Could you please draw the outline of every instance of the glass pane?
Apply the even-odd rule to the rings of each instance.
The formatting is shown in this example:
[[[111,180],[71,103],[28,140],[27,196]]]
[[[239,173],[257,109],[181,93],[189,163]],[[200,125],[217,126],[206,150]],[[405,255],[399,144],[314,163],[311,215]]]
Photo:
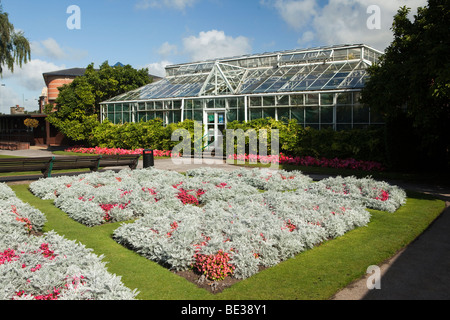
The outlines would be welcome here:
[[[260,109],[250,109],[250,120],[261,119],[262,117],[262,110]]]
[[[123,110],[124,112],[128,112],[130,109],[130,105],[128,104],[123,104]]]
[[[163,109],[163,105],[162,101],[155,101],[155,109],[159,109],[157,110]]]
[[[124,112],[123,115],[123,123],[130,122],[130,113],[128,112]]]
[[[319,104],[319,95],[317,94],[306,94],[305,97],[306,95],[305,103],[306,105],[310,105]]]
[[[123,123],[122,122],[122,114],[120,113],[116,113],[115,115],[115,119],[114,123],[117,124]]]
[[[238,106],[238,100],[236,99],[228,99],[228,102],[229,108],[237,108]]]
[[[109,105],[108,106],[108,110],[107,108],[108,112],[109,113],[113,113],[115,109],[115,105],[111,104]]]
[[[337,95],[337,104],[352,104],[352,93],[340,93],[338,94]]]
[[[304,108],[291,108],[291,119],[296,119],[298,122],[299,123],[303,125],[304,124],[305,116],[304,114],[305,110]]]
[[[145,121],[143,122],[147,121],[146,113],[144,112],[138,112],[137,116],[138,116],[137,122],[138,120],[138,122]]]
[[[108,119],[111,123],[115,123],[115,116],[112,112],[112,114],[108,114]]]
[[[225,108],[225,99],[216,99],[215,102],[215,108]]]
[[[185,110],[189,110],[193,108],[193,101],[191,100],[186,100],[185,103],[184,108]]]
[[[145,103],[139,103],[138,106],[138,110],[141,111],[145,110]]]
[[[269,117],[275,119],[275,110],[277,109],[273,108],[264,108],[263,111],[263,118],[265,118]]]
[[[215,103],[214,100],[215,99],[211,99],[207,101],[207,108],[214,108]]]
[[[250,97],[250,106],[259,106],[263,105],[260,103],[262,103],[261,101],[261,97]]]
[[[324,124],[332,124],[333,122],[333,111],[334,107],[330,106],[331,107],[322,107],[320,108],[321,112],[321,123]]]
[[[275,106],[275,97],[271,96],[269,97],[263,97],[263,105],[266,106]]]
[[[177,100],[173,101],[173,108],[176,109],[180,109],[182,105],[182,101],[180,100]]]
[[[238,107],[244,108],[245,104],[245,98],[243,97],[239,97],[241,98],[237,98]]]
[[[197,121],[203,122],[203,111],[194,111],[194,120]]]
[[[194,109],[202,109],[203,107],[203,101],[201,100],[194,100],[193,105],[194,103]]]
[[[162,111],[158,111],[156,112],[155,113],[155,118],[158,118],[164,120],[164,115]]]
[[[360,103],[361,96],[361,92],[354,92],[353,95],[353,102],[354,104],[359,103]]]
[[[215,117],[214,113],[208,113],[208,123],[214,123],[215,121]]]
[[[176,123],[181,122],[181,111],[173,111],[173,122]]]
[[[230,122],[237,120],[238,120],[238,118],[237,109],[231,109],[227,111],[227,121]]]
[[[280,107],[282,108],[277,108],[278,120],[282,121],[287,122],[290,120],[290,108],[284,108]]]
[[[304,96],[302,95],[293,95],[290,97],[291,105],[294,106],[299,106],[304,104]]]
[[[193,115],[191,110],[185,110],[184,113],[184,119],[187,120],[193,120]]]
[[[313,106],[315,107],[305,107],[305,122],[308,123],[319,123],[319,107],[317,106]]]
[[[335,96],[331,93],[325,93],[327,94],[322,94],[320,95],[321,101],[321,105],[332,105],[333,103],[333,96]]]
[[[245,109],[246,108],[242,107],[238,109],[238,119],[236,120],[241,121],[245,121]]]
[[[336,117],[337,123],[347,123],[351,124],[352,122],[352,107],[350,106],[337,106],[336,109]]]
[[[122,111],[122,105],[120,104],[116,104],[114,108],[116,110],[113,110],[117,113],[123,112]]]
[[[289,96],[285,95],[286,96],[278,96],[277,99],[277,105],[281,105],[285,106],[289,105]]]

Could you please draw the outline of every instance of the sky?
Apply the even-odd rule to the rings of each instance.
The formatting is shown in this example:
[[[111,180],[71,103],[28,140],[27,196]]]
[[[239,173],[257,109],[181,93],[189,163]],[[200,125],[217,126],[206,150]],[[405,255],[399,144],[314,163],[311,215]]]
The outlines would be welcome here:
[[[427,0],[222,0],[12,0],[0,0],[4,12],[8,13],[10,21],[16,29],[22,31],[31,44],[31,60],[21,68],[17,65],[13,73],[4,69],[0,83],[0,113],[9,113],[10,106],[21,105],[31,112],[38,109],[38,99],[45,85],[42,73],[77,67],[85,68],[92,63],[97,67],[107,60],[111,66],[117,63],[128,64],[137,69],[148,68],[150,74],[164,76],[165,65],[191,62],[214,58],[343,44],[365,44],[382,51],[392,42],[392,19],[401,6],[411,7],[411,20],[419,7],[427,6]]]

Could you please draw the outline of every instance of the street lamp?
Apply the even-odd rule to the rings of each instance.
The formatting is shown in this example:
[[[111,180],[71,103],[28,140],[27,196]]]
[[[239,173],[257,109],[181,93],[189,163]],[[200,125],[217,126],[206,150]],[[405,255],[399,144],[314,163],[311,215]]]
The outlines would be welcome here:
[[[3,99],[1,95],[1,89],[0,91],[0,111],[1,109],[1,107],[3,103]],[[3,84],[0,84],[0,87],[5,87],[5,84],[1,83]],[[1,115],[1,111],[0,112]]]

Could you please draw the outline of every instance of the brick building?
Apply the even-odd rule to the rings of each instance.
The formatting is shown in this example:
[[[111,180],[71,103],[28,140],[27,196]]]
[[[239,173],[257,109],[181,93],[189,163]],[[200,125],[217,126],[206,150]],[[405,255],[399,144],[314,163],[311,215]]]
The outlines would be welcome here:
[[[45,73],[43,75],[46,86],[43,90],[39,101],[40,111],[42,113],[44,113],[43,107],[47,104],[55,104],[56,99],[59,94],[59,88],[66,84],[70,84],[76,77],[84,75],[85,71],[85,68],[73,68],[51,72]]]
[[[59,94],[59,88],[66,84],[70,84],[75,78],[84,74],[85,68],[71,68],[52,72],[44,73],[43,77],[46,85],[43,89],[39,101],[39,109],[38,113],[32,113],[28,114],[23,112],[17,113],[18,106],[11,108],[11,114],[0,116],[0,149],[28,149],[30,145],[59,146],[67,143],[65,137],[53,126],[45,120],[46,116],[44,112],[45,105],[50,104],[54,104]],[[27,128],[23,122],[28,118],[32,118],[38,120],[39,124],[37,128]]]

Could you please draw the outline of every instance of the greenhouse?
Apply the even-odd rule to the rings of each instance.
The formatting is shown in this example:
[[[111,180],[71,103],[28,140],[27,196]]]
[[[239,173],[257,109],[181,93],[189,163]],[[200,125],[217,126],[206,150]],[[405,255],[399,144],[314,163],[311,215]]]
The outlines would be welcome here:
[[[246,121],[269,117],[284,121],[295,119],[302,125],[319,129],[328,128],[339,130],[363,127],[382,124],[380,117],[371,111],[369,106],[365,106],[360,103],[360,93],[368,76],[367,68],[379,59],[381,52],[362,44],[356,44],[296,50],[250,55],[166,66],[166,77],[156,82],[115,97],[102,103],[101,112],[102,122],[106,119],[115,124],[144,121],[160,118],[167,124],[191,119],[204,123],[207,132],[223,132],[227,123],[234,121]]]

